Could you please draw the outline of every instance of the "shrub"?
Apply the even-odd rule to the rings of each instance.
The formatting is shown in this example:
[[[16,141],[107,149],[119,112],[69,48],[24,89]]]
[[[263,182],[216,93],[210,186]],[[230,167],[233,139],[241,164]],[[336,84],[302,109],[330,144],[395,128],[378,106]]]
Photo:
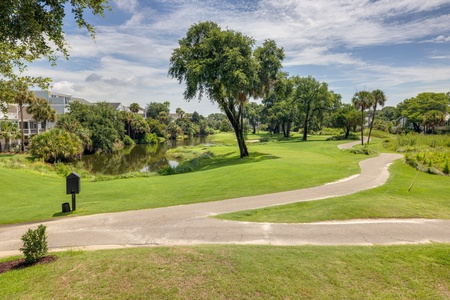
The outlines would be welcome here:
[[[159,170],[158,173],[159,174],[164,176],[168,175],[172,175],[177,174],[176,170],[170,166],[168,166],[164,167],[165,168]]]
[[[154,133],[145,133],[143,137],[142,138],[138,140],[138,144],[158,144],[159,140],[158,141],[158,136]]]
[[[330,128],[324,127],[324,129],[323,127],[319,133],[321,135],[333,135],[337,136],[342,134],[343,133],[342,129],[338,128]]]
[[[356,154],[362,154],[366,155],[375,154],[376,152],[376,151],[372,149],[367,147],[368,146],[356,146],[349,149],[350,154],[351,153]]]
[[[19,249],[24,253],[25,257],[25,263],[30,264],[37,262],[47,254],[48,249],[47,247],[46,226],[40,224],[36,230],[29,229],[21,238],[23,242],[23,246]]]
[[[132,138],[127,135],[126,134],[123,140],[124,145],[129,146],[134,145],[135,143]]]
[[[450,171],[448,161],[446,161],[446,162],[443,169],[443,173],[449,175]]]
[[[57,173],[58,174],[64,177],[68,176],[71,172],[71,171],[67,165],[63,163],[59,162],[60,163],[55,163],[55,169]]]
[[[81,140],[76,135],[59,129],[55,128],[35,136],[31,139],[30,150],[31,154],[36,157],[42,158],[44,161],[53,163],[62,161],[65,162],[80,158],[83,151],[83,146]]]

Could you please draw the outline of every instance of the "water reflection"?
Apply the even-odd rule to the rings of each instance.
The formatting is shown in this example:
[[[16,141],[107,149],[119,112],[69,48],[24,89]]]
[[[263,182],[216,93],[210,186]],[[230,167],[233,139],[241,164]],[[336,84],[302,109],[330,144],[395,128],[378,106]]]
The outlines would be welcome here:
[[[211,137],[204,137],[200,138],[194,138],[181,141],[169,141],[166,143],[158,145],[137,145],[125,148],[121,151],[116,152],[112,154],[108,154],[86,155],[81,158],[85,169],[94,174],[117,175],[130,172],[155,172],[167,166],[175,167],[178,165],[178,161],[167,160],[164,153],[169,149],[187,145],[192,146],[203,144],[210,144],[212,139]]]

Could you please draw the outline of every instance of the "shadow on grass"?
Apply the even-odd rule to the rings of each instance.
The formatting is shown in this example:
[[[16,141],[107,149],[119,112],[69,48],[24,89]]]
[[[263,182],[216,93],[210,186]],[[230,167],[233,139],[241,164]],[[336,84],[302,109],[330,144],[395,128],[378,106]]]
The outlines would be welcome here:
[[[249,157],[241,158],[234,152],[230,152],[225,154],[216,156],[211,160],[208,160],[207,164],[199,168],[198,171],[210,170],[212,169],[229,166],[240,165],[251,163],[255,163],[266,160],[273,159],[278,159],[279,157],[272,155],[267,154],[258,152],[250,152]]]
[[[0,153],[0,158],[11,157],[15,156],[15,154],[5,153],[1,154]]]
[[[61,217],[71,215],[74,213],[71,211],[69,212],[58,212],[53,214],[53,217]]]

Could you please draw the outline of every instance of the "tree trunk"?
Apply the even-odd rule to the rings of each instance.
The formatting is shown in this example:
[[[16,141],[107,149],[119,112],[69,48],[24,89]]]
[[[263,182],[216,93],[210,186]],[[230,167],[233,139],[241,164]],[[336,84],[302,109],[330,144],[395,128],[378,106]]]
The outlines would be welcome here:
[[[345,139],[348,139],[350,132],[350,127],[345,127]]]
[[[292,122],[287,122],[286,129],[285,137],[288,138],[290,137],[291,123]]]
[[[362,116],[361,120],[362,118],[361,127],[361,145],[364,145],[363,138],[364,122],[364,110],[362,106],[361,110]]]
[[[310,106],[309,103],[306,111],[305,120],[303,126],[303,134],[302,141],[307,141],[308,126],[310,111]]]
[[[241,106],[238,113],[237,114],[233,108],[232,112],[231,109],[225,106],[223,107],[222,107],[235,132],[235,136],[236,136],[239,148],[241,158],[246,157],[250,156],[249,155],[245,142],[243,127],[243,118],[241,118],[242,114],[242,111]]]
[[[373,115],[372,115],[370,127],[369,131],[367,145],[370,141],[371,134],[373,127],[376,111],[377,105],[375,102],[374,106]]]
[[[413,124],[414,131],[418,133],[422,132],[421,131],[420,126],[420,124],[415,123],[411,123]]]
[[[246,157],[250,156],[249,155],[245,142],[245,141],[243,133],[243,129],[236,131],[236,137],[237,139],[240,152],[240,156],[241,158]]]
[[[39,133],[39,119],[35,119],[36,123],[36,135],[40,134]]]
[[[23,104],[19,104],[20,108],[21,127],[21,152],[24,152],[24,130],[23,113]]]

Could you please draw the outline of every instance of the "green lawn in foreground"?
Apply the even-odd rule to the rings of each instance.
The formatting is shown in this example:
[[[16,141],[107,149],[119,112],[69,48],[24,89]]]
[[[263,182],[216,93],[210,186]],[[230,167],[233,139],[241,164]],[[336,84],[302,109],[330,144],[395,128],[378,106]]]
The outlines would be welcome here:
[[[58,259],[54,262],[25,269],[11,271],[0,275],[0,299],[7,299],[450,299],[450,245],[429,244],[419,245],[356,247],[345,246],[337,247],[303,246],[299,247],[248,246],[218,246],[169,247],[83,252],[66,252],[57,254]]]
[[[324,137],[317,137],[315,141],[302,142],[292,141],[281,141],[264,144],[249,144],[250,158],[239,159],[237,145],[213,146],[209,149],[215,153],[215,157],[202,164],[200,171],[178,175],[145,177],[94,182],[81,179],[81,192],[77,197],[77,210],[74,214],[81,215],[167,206],[217,200],[296,189],[318,185],[350,176],[359,172],[358,162],[369,157],[362,155],[355,155],[337,149],[337,145],[343,142],[326,142]],[[20,169],[0,168],[0,212],[0,224],[46,220],[60,215],[62,202],[71,202],[71,196],[65,194],[65,178],[41,175]],[[249,135],[249,139],[255,138]]]
[[[243,211],[220,215],[216,218],[242,221],[291,223],[370,218],[415,218],[450,219],[450,177],[433,175],[425,173],[420,173],[400,161],[396,161],[390,168],[391,175],[386,184],[380,187],[346,196],[314,201],[304,202],[255,210]],[[411,190],[407,190],[417,178]]]

